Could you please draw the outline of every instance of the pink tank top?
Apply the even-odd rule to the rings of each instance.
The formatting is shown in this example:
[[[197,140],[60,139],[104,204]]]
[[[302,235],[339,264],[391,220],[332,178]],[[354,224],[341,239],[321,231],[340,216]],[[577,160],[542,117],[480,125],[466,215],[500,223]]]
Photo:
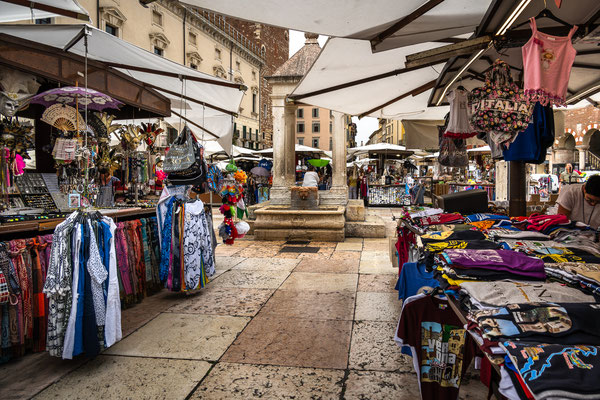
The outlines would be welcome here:
[[[572,66],[576,55],[576,51],[571,43],[571,39],[578,27],[574,26],[566,37],[559,37],[546,34],[537,30],[535,19],[531,17],[530,22],[532,35],[528,42],[522,47],[522,51],[524,71],[524,86],[525,98],[532,102],[539,102],[544,105],[566,106],[566,94]]]

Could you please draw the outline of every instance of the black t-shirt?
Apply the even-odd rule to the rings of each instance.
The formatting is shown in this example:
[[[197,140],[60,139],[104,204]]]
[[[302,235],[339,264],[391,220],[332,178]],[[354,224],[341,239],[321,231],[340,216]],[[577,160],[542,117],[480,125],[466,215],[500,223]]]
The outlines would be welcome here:
[[[419,369],[417,373],[423,399],[457,400],[461,379],[471,362],[476,350],[474,341],[464,328],[462,322],[451,308],[446,300],[441,300],[431,296],[426,296],[406,304],[403,309],[398,328],[397,336],[402,339],[405,345],[410,345],[418,360]]]
[[[502,345],[518,371],[521,378],[536,398],[578,398],[578,396],[590,396],[584,398],[597,398],[600,391],[600,347],[587,345],[539,344],[505,341]]]
[[[546,343],[577,344],[600,345],[600,304],[594,303],[524,303],[522,304],[510,304],[506,307],[476,311],[473,315],[473,319],[477,322],[485,337],[491,340],[507,340],[522,339],[529,342]]]
[[[428,243],[442,241],[466,241],[485,240],[486,236],[482,232],[475,230],[461,230],[459,231],[450,231],[435,233],[427,234],[421,237],[423,243]]]

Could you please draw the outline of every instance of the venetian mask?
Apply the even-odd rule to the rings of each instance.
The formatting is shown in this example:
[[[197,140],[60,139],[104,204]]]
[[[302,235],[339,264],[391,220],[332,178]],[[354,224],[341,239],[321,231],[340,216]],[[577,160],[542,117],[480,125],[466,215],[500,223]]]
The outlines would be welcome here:
[[[26,106],[29,98],[36,94],[40,86],[33,75],[10,69],[4,67],[0,67],[0,114],[9,117],[13,117],[18,111]]]

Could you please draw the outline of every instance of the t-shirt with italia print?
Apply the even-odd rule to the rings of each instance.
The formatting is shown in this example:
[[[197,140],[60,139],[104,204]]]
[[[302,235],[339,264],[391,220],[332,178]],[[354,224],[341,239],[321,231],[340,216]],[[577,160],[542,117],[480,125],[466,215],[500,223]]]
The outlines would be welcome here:
[[[470,364],[476,351],[475,343],[463,327],[461,322],[451,309],[447,301],[431,296],[426,296],[405,305],[398,325],[397,336],[403,341],[404,345],[410,345],[414,360],[414,364],[419,381],[422,399],[454,400],[458,398],[460,384],[464,373]]]

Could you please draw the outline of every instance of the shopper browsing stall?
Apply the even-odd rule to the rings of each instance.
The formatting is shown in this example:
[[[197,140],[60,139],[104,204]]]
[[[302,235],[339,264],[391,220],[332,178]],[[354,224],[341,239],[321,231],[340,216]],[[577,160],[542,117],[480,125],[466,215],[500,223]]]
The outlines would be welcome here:
[[[596,229],[600,224],[600,207],[597,207],[600,202],[600,175],[594,175],[588,179],[587,183],[581,184],[577,184],[567,185],[562,188],[559,196],[557,202],[559,204],[558,213],[566,216],[573,221],[578,221],[589,225]]]
[[[318,187],[320,179],[319,176],[315,170],[315,167],[309,164],[307,172],[305,173],[302,186],[305,187]]]

